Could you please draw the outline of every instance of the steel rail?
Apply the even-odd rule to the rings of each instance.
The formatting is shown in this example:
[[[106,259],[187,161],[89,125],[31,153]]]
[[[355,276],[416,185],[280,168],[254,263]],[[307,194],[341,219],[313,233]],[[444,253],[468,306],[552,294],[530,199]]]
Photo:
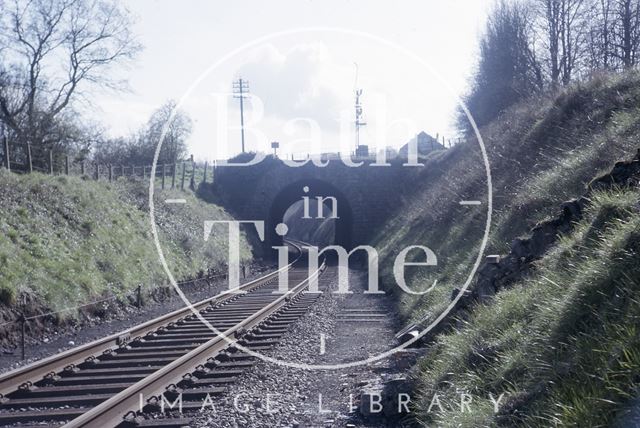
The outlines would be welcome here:
[[[122,343],[154,331],[160,327],[192,313],[190,307],[184,307],[125,330],[45,358],[0,375],[0,397],[5,396],[25,382],[30,381],[34,382],[39,381],[46,375],[52,372],[59,372],[69,365],[82,363],[86,358],[100,354],[108,349],[114,348]],[[212,303],[218,303],[237,295],[239,291],[247,291],[262,285],[272,279],[277,278],[281,271],[289,270],[303,255],[299,244],[292,243],[298,254],[297,258],[288,265],[266,275],[241,285],[239,289],[230,289],[217,295],[198,302],[192,305],[197,311]]]
[[[309,275],[291,290],[249,317],[207,342],[117,394],[64,425],[65,428],[93,427],[103,427],[116,426],[122,423],[125,415],[131,411],[139,408],[144,399],[161,395],[167,385],[176,384],[183,379],[183,375],[193,372],[199,366],[205,364],[208,359],[237,342],[238,338],[231,339],[230,336],[257,326],[286,305],[289,300],[303,291],[307,286],[310,279],[319,276],[326,266],[324,261],[316,272]]]

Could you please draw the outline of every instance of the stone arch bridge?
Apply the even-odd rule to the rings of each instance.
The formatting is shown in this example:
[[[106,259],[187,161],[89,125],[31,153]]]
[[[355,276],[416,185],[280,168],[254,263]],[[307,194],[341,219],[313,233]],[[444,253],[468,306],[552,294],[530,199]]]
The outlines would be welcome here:
[[[265,250],[282,243],[282,238],[275,231],[275,226],[283,221],[284,214],[291,205],[308,195],[312,200],[319,196],[335,198],[338,207],[335,234],[335,243],[349,249],[367,242],[399,204],[412,182],[424,167],[404,166],[400,160],[390,162],[389,166],[374,165],[369,161],[358,167],[347,166],[340,160],[331,160],[326,167],[318,167],[311,162],[299,167],[292,167],[273,157],[268,157],[258,164],[250,166],[218,166],[215,171],[213,189],[216,199],[232,212],[238,220],[261,220],[265,222]]]

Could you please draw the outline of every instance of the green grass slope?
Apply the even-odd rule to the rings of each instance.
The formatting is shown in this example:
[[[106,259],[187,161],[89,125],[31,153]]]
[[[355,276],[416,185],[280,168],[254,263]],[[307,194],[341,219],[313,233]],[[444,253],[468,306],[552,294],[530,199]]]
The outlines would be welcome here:
[[[422,398],[416,408],[427,426],[483,426],[502,425],[549,426],[566,423],[570,426],[596,426],[608,423],[635,386],[640,370],[638,364],[637,319],[640,313],[637,303],[638,228],[637,192],[599,193],[583,223],[534,269],[534,274],[485,306],[480,306],[452,332],[441,334],[429,358],[421,364]],[[640,145],[640,74],[632,72],[621,75],[599,76],[554,95],[527,100],[481,131],[493,173],[493,222],[485,254],[507,254],[514,239],[525,235],[537,223],[559,213],[561,202],[583,195],[589,181],[610,169],[615,161],[632,158]],[[398,310],[406,320],[433,321],[449,303],[452,290],[463,285],[478,252],[486,220],[487,182],[480,150],[473,140],[431,158],[415,186],[413,197],[374,239],[374,245],[381,250],[382,282],[389,290],[397,290],[391,269],[397,249],[417,244],[431,247],[439,258],[437,268],[407,268],[407,284],[415,291],[425,290],[438,280],[436,288],[423,296],[397,292]],[[436,389],[459,405],[441,414],[426,412]],[[488,393],[511,392],[503,414],[494,416]],[[475,396],[474,412],[461,413],[456,388]],[[459,200],[482,200],[481,207],[460,206]]]
[[[555,96],[531,100],[513,109],[482,131],[493,178],[493,216],[486,254],[507,253],[514,239],[525,234],[539,222],[558,213],[561,202],[583,195],[586,185],[595,177],[610,169],[615,161],[632,157],[640,144],[640,74],[629,74],[597,78],[587,83],[574,86]],[[487,193],[485,168],[477,142],[470,141],[429,159],[419,178],[412,183],[413,194],[371,241],[381,253],[382,280],[390,291],[397,290],[391,269],[398,249],[418,244],[430,247],[438,257],[438,267],[433,269],[407,268],[407,284],[415,291],[425,290],[437,279],[439,284],[434,291],[422,296],[399,293],[400,311],[408,320],[435,317],[448,302],[452,289],[463,284],[477,255],[485,228]],[[461,200],[481,200],[484,204],[479,207],[460,206]]]
[[[53,177],[39,174],[17,175],[0,169],[0,303],[11,306],[22,301],[21,296],[55,310],[76,306],[101,297],[127,293],[139,285],[150,287],[168,283],[152,239],[148,211],[148,185],[146,181],[119,180],[113,183],[62,176]],[[169,266],[177,280],[211,267],[222,268],[227,258],[227,237],[224,229],[216,230],[208,242],[203,241],[203,221],[232,219],[221,207],[201,201],[190,192],[165,190],[155,192],[156,219],[161,243]],[[251,259],[251,251],[243,235],[241,245],[242,259]],[[187,204],[166,205],[163,201],[168,198],[186,198]]]
[[[609,426],[620,415],[625,403],[636,393],[640,382],[640,231],[639,191],[619,190],[594,195],[585,218],[570,235],[563,237],[558,245],[539,262],[534,274],[496,296],[491,303],[477,307],[463,327],[454,333],[440,336],[428,357],[421,362],[421,386],[420,419],[428,426],[459,427],[500,426]],[[471,412],[460,413],[460,390],[472,396]],[[440,395],[444,411],[427,411],[435,393]],[[504,393],[500,411],[496,414],[489,394],[496,398]]]

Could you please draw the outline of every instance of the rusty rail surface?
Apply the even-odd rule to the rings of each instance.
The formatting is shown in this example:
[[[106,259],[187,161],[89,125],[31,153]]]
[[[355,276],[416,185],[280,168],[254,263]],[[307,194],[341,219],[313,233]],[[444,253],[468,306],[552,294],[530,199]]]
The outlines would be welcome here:
[[[116,426],[122,423],[125,415],[131,411],[139,410],[141,397],[149,397],[161,395],[167,385],[178,383],[186,373],[193,372],[197,367],[202,365],[215,354],[220,352],[237,341],[234,337],[235,333],[253,328],[281,309],[289,300],[303,291],[312,277],[317,276],[325,269],[327,264],[323,263],[316,272],[314,272],[288,292],[250,317],[222,333],[223,337],[217,336],[170,364],[133,385],[65,425],[66,428]]]
[[[120,345],[124,341],[128,341],[136,337],[142,336],[155,330],[159,327],[181,318],[192,312],[190,308],[184,307],[123,331],[108,336],[37,361],[0,375],[0,398],[12,391],[25,382],[39,380],[44,376],[52,372],[57,372],[70,365],[82,362],[88,357],[93,356]],[[247,291],[259,286],[271,280],[276,279],[281,271],[290,269],[302,255],[298,254],[297,258],[290,264],[266,275],[241,285],[240,290]],[[238,290],[228,290],[213,297],[194,303],[193,307],[197,310],[201,309],[212,303],[225,300],[236,294]],[[295,248],[300,252],[300,247],[294,244]]]

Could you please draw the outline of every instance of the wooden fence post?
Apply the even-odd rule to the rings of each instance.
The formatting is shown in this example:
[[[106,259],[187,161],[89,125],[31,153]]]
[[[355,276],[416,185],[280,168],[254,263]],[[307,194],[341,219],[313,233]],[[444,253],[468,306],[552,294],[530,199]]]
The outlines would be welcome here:
[[[143,175],[143,179],[146,179],[146,167],[144,164],[142,167]]]
[[[177,168],[177,162],[174,162],[172,170],[172,181],[171,188],[174,189],[175,189],[175,184]]]
[[[95,165],[95,180],[99,180],[100,171],[100,167],[99,163],[96,162]]]
[[[51,150],[49,150],[49,171],[52,176],[54,173],[53,156],[53,151]]]
[[[4,145],[5,163],[6,168],[10,171],[11,169],[10,162],[10,158],[9,143],[6,134],[3,138]]]
[[[113,167],[110,163],[109,165],[109,181],[111,182],[113,178]]]
[[[137,289],[136,290],[136,305],[139,309],[142,305],[142,294],[141,285],[138,285]]]
[[[190,158],[192,168],[191,172],[190,185],[191,190],[195,191],[195,169],[196,165],[195,164],[193,155],[191,155]]]
[[[22,312],[19,319],[19,320],[21,324],[21,360],[25,361],[25,345],[26,323],[26,316]]]
[[[123,165],[120,166],[121,173],[121,177],[124,177],[125,175],[125,170]]]
[[[164,164],[162,164],[161,181],[161,187],[164,191],[165,187],[165,178],[166,174],[165,173],[166,165]]]
[[[31,148],[31,144],[29,143],[27,143],[27,151],[28,163],[29,173],[32,173],[33,171],[32,155]]]
[[[131,168],[131,175],[135,177],[135,166],[132,165]]]
[[[184,190],[184,183],[186,172],[186,165],[184,161],[182,163],[182,175],[181,186],[181,190]]]
[[[81,175],[85,175],[85,162],[83,159],[81,162]]]
[[[65,175],[69,175],[70,169],[70,164],[69,155],[65,155]]]
[[[202,183],[206,183],[207,175],[207,171],[208,163],[209,162],[205,161],[204,168],[203,180]]]

